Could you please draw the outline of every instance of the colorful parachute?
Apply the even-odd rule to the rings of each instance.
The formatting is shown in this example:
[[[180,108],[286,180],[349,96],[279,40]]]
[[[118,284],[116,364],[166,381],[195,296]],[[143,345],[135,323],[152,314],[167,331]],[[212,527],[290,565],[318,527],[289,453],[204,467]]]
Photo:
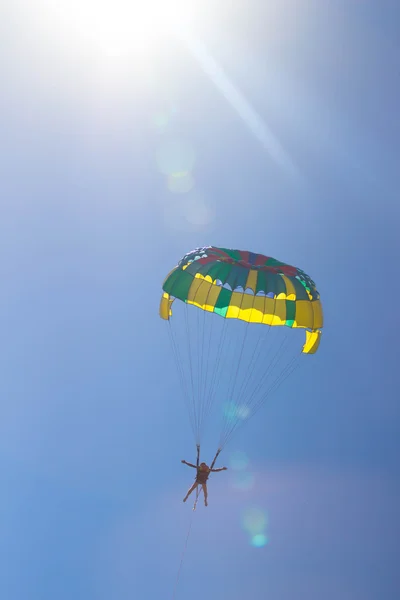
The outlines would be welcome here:
[[[294,333],[294,329],[305,329],[306,338],[301,349],[302,354],[314,354],[319,346],[323,321],[321,302],[314,282],[304,271],[269,257],[252,252],[205,246],[192,251],[185,255],[164,281],[159,315],[169,322],[173,350],[184,396],[188,404],[194,435],[199,445],[202,426],[213,405],[216,395],[223,400],[223,428],[220,441],[220,448],[226,443],[239,424],[251,416],[271,393],[285,380],[298,365],[298,344],[294,356],[289,352],[287,335],[271,339],[270,329]],[[175,300],[183,301],[184,313],[172,318],[172,305]],[[215,319],[216,314],[225,319]]]

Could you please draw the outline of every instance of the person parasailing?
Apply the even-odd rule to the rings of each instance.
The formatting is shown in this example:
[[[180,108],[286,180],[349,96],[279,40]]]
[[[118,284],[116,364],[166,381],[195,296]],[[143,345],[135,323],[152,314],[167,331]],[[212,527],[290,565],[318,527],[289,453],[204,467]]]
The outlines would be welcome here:
[[[195,480],[193,484],[189,489],[186,495],[183,500],[184,503],[188,499],[189,495],[201,485],[203,490],[204,498],[204,503],[207,508],[208,504],[208,498],[207,481],[209,476],[211,472],[220,472],[228,469],[224,467],[216,469],[213,468],[219,452],[219,450],[210,467],[204,462],[199,463],[200,459],[200,447],[201,446],[197,445],[197,456],[196,465],[190,463],[184,460],[180,461],[188,466],[196,469],[196,476]]]

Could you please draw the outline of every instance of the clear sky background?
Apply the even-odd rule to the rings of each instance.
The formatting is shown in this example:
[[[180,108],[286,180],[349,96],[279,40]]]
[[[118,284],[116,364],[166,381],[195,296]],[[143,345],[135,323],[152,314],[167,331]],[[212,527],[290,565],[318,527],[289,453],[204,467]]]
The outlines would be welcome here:
[[[114,600],[171,598],[191,517],[192,527],[175,598],[248,600],[252,597],[273,600],[396,600],[399,596],[399,395],[397,382],[399,321],[400,45],[400,6],[397,1],[341,0],[220,0],[179,3],[14,0],[3,4],[0,14],[1,76],[0,239],[1,303],[0,454],[0,597],[5,600]],[[185,252],[207,244],[253,250],[301,267],[315,279],[324,305],[325,325],[320,351],[271,398],[258,417],[244,426],[220,457],[229,470],[210,479],[208,509],[200,504],[195,514],[181,500],[194,475],[180,460],[195,460],[195,449],[158,303],[163,278]],[[203,449],[209,461],[216,449],[210,440]],[[261,547],[253,546],[254,534],[263,534]]]

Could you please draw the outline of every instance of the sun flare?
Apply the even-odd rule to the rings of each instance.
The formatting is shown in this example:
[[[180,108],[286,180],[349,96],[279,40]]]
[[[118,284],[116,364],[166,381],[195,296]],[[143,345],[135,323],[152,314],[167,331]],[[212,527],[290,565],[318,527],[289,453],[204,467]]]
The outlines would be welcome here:
[[[107,54],[138,51],[154,48],[164,36],[174,34],[189,24],[195,3],[188,0],[59,0],[48,5],[48,9],[56,18],[57,22],[56,26],[64,31],[74,43],[88,44]]]

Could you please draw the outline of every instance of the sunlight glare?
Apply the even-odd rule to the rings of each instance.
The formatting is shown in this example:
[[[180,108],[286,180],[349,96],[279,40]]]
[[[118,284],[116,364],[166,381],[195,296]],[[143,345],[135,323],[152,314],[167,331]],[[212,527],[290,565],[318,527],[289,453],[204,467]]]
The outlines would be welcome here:
[[[77,41],[76,34],[82,42],[90,43],[106,54],[116,55],[134,50],[143,50],[153,48],[162,36],[176,33],[189,24],[194,4],[184,0],[67,0],[59,0],[54,5],[52,2],[51,11],[57,11],[59,25],[65,30],[73,29],[73,42]]]

